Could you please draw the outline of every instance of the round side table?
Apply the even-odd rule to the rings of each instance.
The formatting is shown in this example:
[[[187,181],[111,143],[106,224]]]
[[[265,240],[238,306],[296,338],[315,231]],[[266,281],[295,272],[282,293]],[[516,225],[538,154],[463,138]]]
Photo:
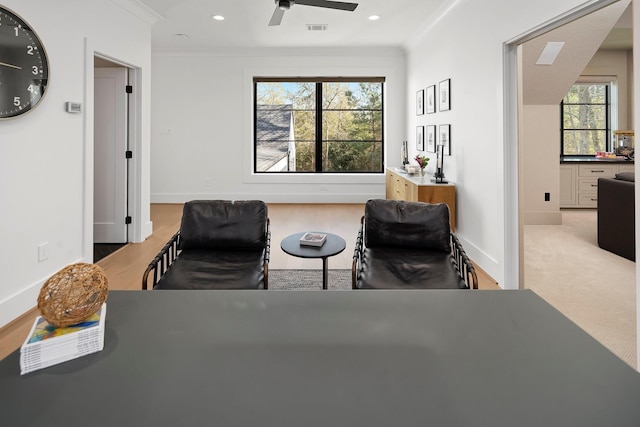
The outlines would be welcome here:
[[[328,289],[328,257],[336,255],[344,251],[346,244],[345,240],[340,236],[333,234],[319,231],[318,233],[326,234],[326,239],[323,245],[319,247],[302,245],[300,243],[300,238],[307,232],[302,232],[291,235],[283,239],[281,243],[281,249],[286,253],[290,255],[302,258],[321,258],[323,263],[323,289]]]

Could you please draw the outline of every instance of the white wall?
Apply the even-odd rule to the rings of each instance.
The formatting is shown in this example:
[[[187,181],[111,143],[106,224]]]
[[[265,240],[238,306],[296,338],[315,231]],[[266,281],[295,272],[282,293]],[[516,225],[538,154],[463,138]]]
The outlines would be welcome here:
[[[400,163],[400,143],[405,138],[405,61],[403,52],[400,48],[357,49],[251,49],[228,51],[154,51],[152,80],[153,100],[152,115],[151,202],[177,203],[199,198],[246,199],[261,199],[267,202],[363,202],[370,198],[384,197],[384,174],[303,174],[280,176],[252,175],[253,137],[253,76],[385,76],[384,101],[386,106],[385,127],[385,142],[387,147],[396,147],[387,152],[386,163],[392,165]]]
[[[507,273],[517,267],[506,264],[506,247],[518,247],[507,243],[516,237],[507,234],[505,225],[515,220],[510,209],[514,202],[508,188],[515,176],[506,175],[505,156],[516,141],[505,141],[505,97],[504,82],[505,76],[504,45],[586,2],[576,0],[542,0],[534,2],[522,0],[488,0],[480,2],[471,0],[453,0],[444,8],[440,16],[429,23],[407,50],[407,105],[413,105],[416,91],[451,77],[451,111],[417,117],[408,110],[407,135],[414,131],[416,125],[449,123],[452,127],[452,157],[446,161],[445,173],[457,186],[457,231],[470,257],[501,284],[504,288],[518,288],[517,279],[505,284],[505,278],[514,276]]]
[[[77,262],[92,262],[93,132],[93,51],[97,51],[140,68],[142,113],[137,119],[140,124],[138,139],[140,155],[140,203],[146,207],[140,220],[149,225],[148,153],[150,46],[150,25],[111,1],[68,0],[63,2],[51,2],[47,0],[4,0],[2,4],[23,17],[39,35],[48,54],[50,65],[50,78],[46,94],[39,106],[25,116],[0,122],[0,194],[3,198],[0,213],[0,234],[4,238],[0,251],[0,327],[35,306],[39,289],[46,279],[65,266]],[[82,102],[83,114],[69,114],[64,111],[65,101]],[[38,263],[38,244],[48,242],[49,259]]]
[[[525,224],[548,225],[557,225],[562,224],[562,217],[559,204],[560,196],[560,131],[559,105],[524,105],[522,109],[520,132],[523,140],[521,145],[523,161],[520,165],[520,170],[523,181],[523,211]],[[550,193],[550,200],[545,202],[544,193]]]

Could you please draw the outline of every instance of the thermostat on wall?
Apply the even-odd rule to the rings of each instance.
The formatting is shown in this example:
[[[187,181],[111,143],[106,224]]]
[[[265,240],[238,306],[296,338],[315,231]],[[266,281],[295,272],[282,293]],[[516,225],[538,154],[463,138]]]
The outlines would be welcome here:
[[[65,104],[66,108],[66,112],[71,113],[80,113],[81,111],[81,103],[67,102]]]

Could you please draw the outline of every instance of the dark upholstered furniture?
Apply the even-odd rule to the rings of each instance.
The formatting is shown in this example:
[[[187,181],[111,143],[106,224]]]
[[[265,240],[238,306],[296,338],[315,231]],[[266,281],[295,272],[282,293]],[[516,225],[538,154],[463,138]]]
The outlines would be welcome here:
[[[435,204],[377,199],[373,199],[366,203],[356,244],[352,267],[352,289],[461,289],[470,288],[477,289],[478,285],[475,270],[457,238],[450,230],[448,206],[443,203]]]
[[[597,224],[598,238],[598,245],[602,248],[635,262],[635,217],[634,172],[619,173],[613,178],[598,178],[598,187]]]
[[[242,201],[204,200],[187,202],[184,206],[180,229],[170,240],[152,261],[144,273],[142,283],[142,289],[148,289],[152,272],[151,286],[154,289],[268,289],[268,267],[270,248],[270,233],[267,206],[263,201]]]

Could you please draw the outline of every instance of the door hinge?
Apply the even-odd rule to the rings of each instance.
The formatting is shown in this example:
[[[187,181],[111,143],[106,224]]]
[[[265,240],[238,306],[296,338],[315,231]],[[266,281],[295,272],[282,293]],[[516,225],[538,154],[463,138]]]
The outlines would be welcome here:
[[[131,150],[127,150],[126,152],[125,150],[125,158],[127,159],[131,159],[132,157],[132,152]]]
[[[130,85],[126,85],[126,93],[129,94],[133,93],[133,87]]]
[[[126,216],[125,219],[125,224],[131,224],[132,222],[132,217],[130,216]]]

